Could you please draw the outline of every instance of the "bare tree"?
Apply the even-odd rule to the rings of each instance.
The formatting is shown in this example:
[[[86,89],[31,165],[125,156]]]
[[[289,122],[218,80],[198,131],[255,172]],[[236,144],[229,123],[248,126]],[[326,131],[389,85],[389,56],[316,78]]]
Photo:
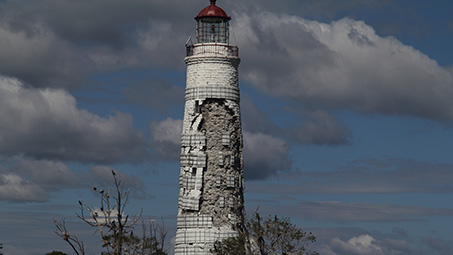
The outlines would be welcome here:
[[[67,231],[66,226],[65,220],[59,221],[53,219],[56,229],[54,232],[70,245],[74,252],[78,255],[83,255],[85,254],[83,242],[79,240],[77,236],[76,235],[72,235]]]
[[[80,211],[77,215],[83,222],[96,229],[95,233],[99,233],[103,242],[103,246],[108,252],[102,254],[121,255],[137,254],[156,255],[163,255],[167,253],[164,250],[164,242],[167,233],[163,227],[153,223],[146,224],[142,222],[143,234],[141,238],[133,234],[134,227],[141,218],[143,209],[139,214],[131,217],[127,215],[125,210],[130,198],[130,191],[124,188],[121,182],[117,178],[115,171],[112,170],[114,185],[113,189],[105,190],[94,187],[92,189],[100,195],[100,208],[89,206],[84,201],[79,201]],[[70,235],[66,228],[64,220],[60,222],[54,220],[56,228],[55,233],[68,243],[77,255],[85,255],[83,244],[75,235]]]
[[[123,254],[123,247],[125,242],[127,241],[133,230],[135,225],[141,217],[142,211],[137,215],[129,219],[129,215],[125,215],[125,209],[129,201],[130,195],[130,191],[123,188],[113,169],[112,173],[114,180],[114,190],[99,190],[95,187],[92,189],[100,194],[101,204],[99,211],[94,207],[90,207],[82,201],[79,201],[80,209],[80,214],[76,214],[80,219],[89,225],[96,228],[100,235],[104,243],[104,245],[108,250],[112,250],[113,255],[118,255]],[[88,215],[84,213],[88,211]]]

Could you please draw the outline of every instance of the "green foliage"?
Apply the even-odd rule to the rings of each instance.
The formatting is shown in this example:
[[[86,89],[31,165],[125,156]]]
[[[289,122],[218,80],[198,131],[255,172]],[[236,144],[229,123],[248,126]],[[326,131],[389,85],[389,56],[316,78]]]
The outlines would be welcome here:
[[[214,243],[214,247],[211,251],[211,253],[218,255],[242,255],[246,254],[245,243],[245,235],[240,235],[237,237],[233,237],[227,238],[221,241],[217,241]]]
[[[53,251],[49,253],[46,253],[46,255],[69,255],[60,251]]]
[[[246,222],[246,227],[250,239],[257,243],[256,244],[259,254],[264,255],[290,254],[295,255],[314,255],[318,253],[314,252],[311,252],[307,250],[308,245],[316,241],[316,237],[311,233],[304,232],[295,225],[291,223],[289,218],[279,218],[276,216],[261,217],[256,211],[252,218]]]
[[[3,243],[0,243],[0,250],[2,249],[3,249]],[[1,255],[2,255],[4,254],[0,251],[0,254]]]
[[[242,255],[246,254],[251,255],[311,255],[320,255],[316,252],[308,251],[308,245],[316,241],[316,237],[311,233],[304,232],[295,225],[290,222],[289,218],[280,218],[273,216],[262,217],[259,213],[255,212],[252,218],[245,221],[245,231],[238,236],[229,238],[216,242],[211,252],[216,255]]]

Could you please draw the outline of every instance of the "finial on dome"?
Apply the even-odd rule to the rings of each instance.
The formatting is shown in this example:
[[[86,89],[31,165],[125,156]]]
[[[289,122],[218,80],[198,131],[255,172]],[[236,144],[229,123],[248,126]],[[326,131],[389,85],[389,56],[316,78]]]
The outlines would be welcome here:
[[[215,5],[216,1],[217,0],[210,0],[211,4],[211,5]]]

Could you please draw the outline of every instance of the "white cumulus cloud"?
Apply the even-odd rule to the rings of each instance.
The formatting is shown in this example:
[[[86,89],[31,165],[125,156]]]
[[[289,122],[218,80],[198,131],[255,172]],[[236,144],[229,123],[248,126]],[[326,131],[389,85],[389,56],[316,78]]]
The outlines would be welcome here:
[[[371,236],[367,234],[366,234],[351,238],[347,241],[343,241],[337,237],[331,240],[330,246],[335,252],[331,254],[338,254],[361,255],[383,255],[383,251],[381,247],[375,243],[378,241]]]
[[[247,60],[242,65],[242,76],[257,88],[268,93],[299,101],[305,104],[329,110],[346,109],[364,113],[375,113],[393,115],[407,115],[441,121],[453,121],[453,103],[450,99],[453,94],[453,74],[451,70],[440,66],[426,55],[410,46],[404,44],[393,37],[382,37],[376,34],[373,28],[362,21],[345,18],[328,24],[288,15],[279,15],[265,12],[259,14],[238,16],[235,20],[236,35],[239,41],[242,58]]]

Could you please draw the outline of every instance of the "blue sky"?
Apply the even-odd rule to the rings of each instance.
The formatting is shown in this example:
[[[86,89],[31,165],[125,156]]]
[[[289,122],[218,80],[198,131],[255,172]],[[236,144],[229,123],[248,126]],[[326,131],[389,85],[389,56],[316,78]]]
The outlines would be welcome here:
[[[219,0],[218,4],[232,17],[232,42],[240,47],[240,81],[246,179],[245,200],[247,211],[288,217],[304,230],[313,232],[319,239],[311,248],[325,255],[452,254],[453,190],[452,126],[453,122],[453,25],[451,1],[344,0],[226,1]],[[66,219],[69,228],[84,241],[89,254],[99,254],[99,244],[93,236],[94,230],[76,220],[78,199],[96,207],[97,198],[91,187],[107,187],[111,182],[110,171],[113,167],[132,192],[129,213],[134,215],[143,207],[145,218],[163,219],[169,232],[167,243],[170,248],[175,234],[179,167],[179,139],[183,113],[185,77],[184,42],[195,33],[194,17],[209,1],[105,0],[0,1],[0,240],[5,254],[43,254],[56,249],[70,253],[70,248],[53,233],[52,218]]]

